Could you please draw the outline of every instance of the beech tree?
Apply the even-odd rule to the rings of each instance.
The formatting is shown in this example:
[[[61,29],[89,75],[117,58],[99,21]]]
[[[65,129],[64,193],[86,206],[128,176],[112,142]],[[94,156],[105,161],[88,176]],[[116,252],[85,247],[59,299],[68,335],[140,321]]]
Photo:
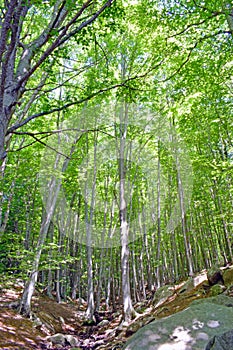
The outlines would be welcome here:
[[[128,107],[126,102],[122,107],[122,109],[120,112],[120,134],[119,157],[119,205],[120,209],[119,211],[121,242],[121,262],[122,284],[123,311],[124,322],[128,322],[135,317],[135,311],[132,305],[131,293],[129,271],[129,235],[130,225],[129,221],[127,208],[129,208],[129,203],[127,203],[126,194],[126,172],[127,154],[129,151],[126,146],[127,137],[128,119]]]
[[[74,1],[63,1],[61,0],[41,3],[34,1],[12,0],[7,2],[1,2],[1,22],[0,45],[1,81],[0,82],[0,158],[2,163],[7,154],[7,149],[6,144],[12,132],[31,120],[36,118],[59,110],[69,106],[65,105],[56,107],[48,111],[41,110],[39,113],[25,116],[30,106],[35,100],[37,96],[46,82],[47,74],[43,74],[44,70],[55,62],[59,52],[63,55],[68,49],[70,40],[76,40],[77,43],[81,43],[88,29],[109,6],[111,6],[114,0],[99,2],[89,0],[79,5]],[[27,106],[23,112],[21,112],[23,99],[26,94],[27,98]],[[36,75],[40,80],[30,85],[29,83]],[[14,113],[16,116],[13,123],[11,123]],[[75,100],[68,105],[78,102]],[[86,40],[90,40],[89,36]]]

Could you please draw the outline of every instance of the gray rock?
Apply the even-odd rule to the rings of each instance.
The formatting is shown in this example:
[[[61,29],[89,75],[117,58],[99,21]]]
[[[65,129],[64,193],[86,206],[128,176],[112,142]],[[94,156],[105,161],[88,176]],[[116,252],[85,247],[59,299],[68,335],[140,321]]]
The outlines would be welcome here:
[[[213,304],[222,305],[228,307],[232,307],[233,309],[233,298],[225,295],[226,294],[221,294],[216,296],[210,297],[209,298],[202,300],[204,299],[198,299],[194,301],[193,301],[191,305],[203,304],[201,303],[205,302],[211,303]]]
[[[107,320],[102,320],[98,325],[99,327],[103,327],[109,325],[110,322]]]
[[[66,340],[65,335],[60,333],[57,333],[57,334],[50,336],[46,337],[48,338],[46,339],[54,345],[60,345],[65,346]]]
[[[173,295],[175,290],[174,287],[175,286],[166,285],[161,287],[155,292],[152,303],[155,308],[159,306],[166,301],[169,297]]]
[[[73,347],[79,346],[79,342],[74,336],[66,334],[57,333],[57,334],[50,336],[47,337],[47,340],[52,343],[52,344],[58,346],[56,345],[66,346],[64,345],[68,344]]]
[[[125,350],[140,350],[144,349],[149,350],[204,350],[208,342],[214,335],[219,335],[232,329],[233,308],[218,304],[214,304],[213,298],[209,298],[213,302],[208,301],[209,299],[203,299],[197,303],[193,303],[186,309],[168,317],[156,320],[142,328],[130,338],[123,348]],[[225,296],[228,299],[232,299]]]
[[[79,346],[79,341],[72,335],[65,335],[65,338],[66,340],[69,344],[70,345],[73,347]]]
[[[191,276],[186,283],[181,287],[178,293],[178,294],[182,294],[183,293],[188,292],[194,288],[194,280]]]
[[[233,349],[233,330],[226,332],[221,335],[214,336],[209,342],[206,347],[205,350],[229,350]]]

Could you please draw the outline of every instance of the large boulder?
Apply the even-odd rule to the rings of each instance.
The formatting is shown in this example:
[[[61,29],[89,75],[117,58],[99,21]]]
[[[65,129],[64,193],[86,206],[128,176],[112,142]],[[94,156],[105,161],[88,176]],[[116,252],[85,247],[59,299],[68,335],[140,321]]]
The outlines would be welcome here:
[[[210,339],[216,335],[219,335],[232,329],[233,310],[232,306],[232,298],[225,296],[219,296],[212,298],[199,300],[194,302],[186,309],[182,311],[165,318],[155,320],[142,328],[130,338],[123,348],[125,350],[140,350],[144,349],[149,350],[204,350]]]
[[[233,330],[232,330],[219,335],[215,336],[210,340],[205,349],[206,350],[229,350],[233,349]]]
[[[208,303],[220,305],[232,308],[233,310],[233,298],[225,295],[226,294],[220,294],[220,295],[209,297],[205,299],[198,299],[194,301],[191,305],[203,304],[201,303],[205,302],[209,302]]]
[[[208,270],[207,274],[207,278],[210,286],[212,286],[216,284],[223,284],[224,286],[223,274],[220,268],[216,267],[217,266],[213,266]]]

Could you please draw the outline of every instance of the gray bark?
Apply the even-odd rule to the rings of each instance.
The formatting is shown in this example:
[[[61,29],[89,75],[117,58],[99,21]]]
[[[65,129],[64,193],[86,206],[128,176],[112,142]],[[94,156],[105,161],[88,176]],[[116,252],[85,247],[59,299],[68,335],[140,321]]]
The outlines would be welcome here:
[[[161,173],[160,156],[160,139],[158,139],[158,171],[157,190],[157,243],[156,262],[157,266],[156,267],[156,274],[157,284],[157,288],[160,288],[161,286],[160,266],[161,250],[161,192],[161,183],[160,175],[161,177],[160,171]]]
[[[223,4],[223,9],[225,12],[228,25],[229,28],[232,35],[233,37],[233,8],[231,3],[227,2],[226,2],[224,6]]]
[[[121,244],[121,261],[122,283],[123,307],[123,318],[125,322],[129,322],[133,318],[135,317],[135,311],[132,305],[130,284],[129,273],[129,249],[128,244],[129,230],[129,226],[127,220],[127,206],[125,188],[125,184],[126,168],[125,164],[126,158],[126,147],[127,127],[128,107],[126,103],[125,110],[121,111],[120,130],[120,154],[119,165],[120,199],[120,222]]]
[[[176,155],[176,168],[177,172],[178,192],[179,200],[181,215],[181,225],[183,237],[184,238],[185,252],[187,260],[189,273],[190,276],[193,276],[194,271],[193,270],[193,261],[192,257],[191,248],[188,236],[186,218],[185,212],[184,193],[183,186],[181,178],[181,173],[179,161],[178,157]]]
[[[38,271],[40,259],[43,247],[54,212],[57,200],[61,185],[60,181],[58,182],[54,179],[52,179],[49,191],[48,206],[47,204],[46,212],[43,218],[40,230],[35,257],[33,262],[32,271],[26,284],[24,289],[19,308],[19,312],[24,315],[29,316],[31,312],[31,301],[35,288],[38,276]]]
[[[96,180],[97,172],[96,158],[97,146],[97,135],[95,135],[94,156],[94,169],[93,180],[90,210],[88,214],[88,212],[87,199],[85,205],[86,226],[87,244],[87,263],[88,269],[87,273],[88,279],[87,304],[86,316],[89,321],[94,321],[94,299],[93,276],[93,271],[92,250],[93,252],[92,245],[92,227],[94,211],[95,201]],[[87,190],[87,186],[86,189],[86,198],[88,198]],[[87,146],[88,148],[88,143]]]
[[[43,245],[45,241],[53,216],[55,212],[57,201],[61,187],[61,179],[57,179],[56,177],[52,177],[52,178],[48,185],[48,189],[46,195],[46,212],[42,220],[36,251],[31,272],[28,280],[25,286],[21,300],[19,308],[19,312],[27,316],[30,315],[31,309],[31,302],[32,296],[34,292],[38,276],[38,271],[41,254],[43,249]],[[69,157],[64,159],[64,157],[59,154],[56,155],[54,165],[54,172],[59,171],[63,174],[65,172],[69,163],[71,156],[75,149],[75,141],[69,153]],[[77,141],[79,137],[78,133],[75,140]]]

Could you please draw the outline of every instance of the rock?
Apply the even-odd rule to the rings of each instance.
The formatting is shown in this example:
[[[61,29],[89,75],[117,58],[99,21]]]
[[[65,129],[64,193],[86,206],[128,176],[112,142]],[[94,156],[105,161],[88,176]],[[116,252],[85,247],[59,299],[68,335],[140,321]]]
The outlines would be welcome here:
[[[212,286],[210,290],[209,295],[210,297],[219,295],[219,294],[223,293],[226,289],[227,288],[223,285],[217,284],[213,286]]]
[[[33,327],[38,328],[36,327],[41,327],[43,324],[40,319],[40,318],[35,315],[34,319],[33,320]]]
[[[57,333],[57,334],[50,336],[49,335],[46,339],[54,345],[60,345],[65,346],[66,340],[65,335],[60,333]]]
[[[230,286],[229,286],[225,292],[225,294],[231,297],[233,297],[233,285],[232,285]]]
[[[132,323],[128,328],[127,326],[126,333],[125,332],[126,336],[127,337],[135,333],[142,327],[144,326],[144,321],[143,319],[141,320],[137,320],[137,321]]]
[[[199,300],[199,303],[193,303],[186,309],[171,316],[156,320],[145,326],[133,335],[123,347],[124,350],[140,350],[144,349],[151,350],[197,350],[204,349],[212,336],[219,335],[232,329],[233,308],[222,305],[216,304],[213,301],[221,296],[212,298]],[[224,299],[232,299],[223,295]]]
[[[195,287],[202,283],[206,281],[207,283],[207,274],[204,272],[198,275],[193,277],[193,281],[194,287]]]
[[[202,300],[204,299],[199,299],[192,302],[192,305],[202,304],[204,300],[205,302],[206,301],[212,304],[222,305],[224,306],[233,308],[233,298],[229,297],[224,294],[220,294],[220,295],[207,298],[208,299]]]
[[[230,268],[225,270],[224,269],[223,274],[224,283],[227,287],[231,287],[229,286],[233,285],[233,268]]]
[[[79,341],[72,335],[65,335],[65,338],[66,340],[69,344],[70,345],[74,347],[75,346],[79,346]]]
[[[163,303],[171,296],[174,294],[174,286],[166,285],[161,287],[155,292],[155,293],[153,297],[152,303],[155,308],[162,304]]]
[[[13,309],[17,309],[18,308],[20,303],[18,302],[20,301],[13,301],[9,303],[8,306],[9,308]]]
[[[65,322],[63,317],[59,316],[58,318],[61,323],[61,324],[65,324]]]
[[[233,330],[228,331],[220,335],[215,336],[210,340],[205,349],[206,350],[228,350],[233,349]]]
[[[102,320],[98,325],[99,327],[103,327],[109,324],[110,322],[107,320]]]
[[[212,268],[208,270],[207,274],[207,278],[210,285],[211,286],[212,286],[219,283],[224,285],[223,275],[221,270],[215,266],[212,267]]]
[[[188,292],[194,288],[194,280],[191,276],[186,283],[182,286],[178,292],[178,294],[181,294],[185,292]]]
[[[54,345],[60,345],[64,347],[65,345],[69,345],[74,347],[75,346],[79,346],[79,341],[72,335],[70,335],[58,333],[57,334],[50,336],[49,335],[46,339]]]

